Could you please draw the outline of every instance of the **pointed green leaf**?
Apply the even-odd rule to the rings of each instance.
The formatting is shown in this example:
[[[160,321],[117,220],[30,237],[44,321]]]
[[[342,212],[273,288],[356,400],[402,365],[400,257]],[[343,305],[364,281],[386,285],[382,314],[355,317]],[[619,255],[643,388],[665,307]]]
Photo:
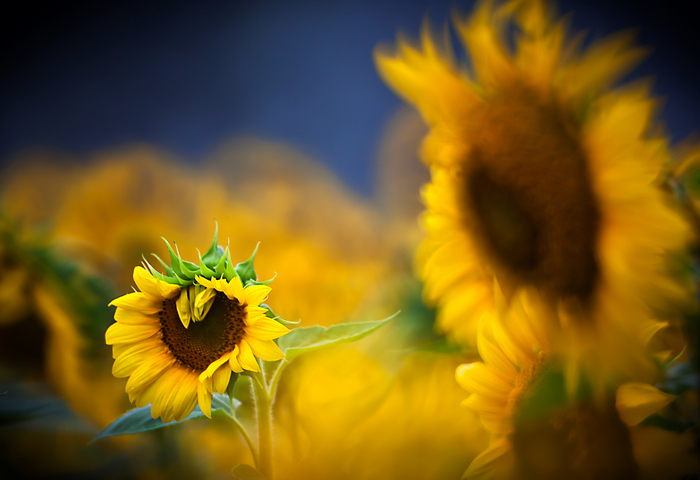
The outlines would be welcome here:
[[[201,256],[200,260],[200,264],[205,263],[210,269],[214,269],[218,262],[221,256],[221,252],[218,247],[218,222],[216,222],[215,231],[213,238],[212,243],[207,251]]]
[[[398,313],[384,320],[341,324],[328,327],[315,326],[295,328],[289,333],[283,336],[279,340],[279,347],[285,353],[287,360],[291,360],[297,356],[308,352],[335,345],[357,341],[382,327],[397,315]]]
[[[249,259],[244,262],[240,263],[236,265],[235,270],[239,276],[243,284],[247,284],[249,280],[257,281],[257,275],[254,268],[253,263],[259,247],[260,243],[258,242],[256,246],[254,251]]]
[[[200,267],[193,263],[181,259],[180,265],[181,264],[182,273],[190,280],[194,280],[196,276],[200,274]]]
[[[165,423],[159,418],[154,420],[151,415],[151,405],[131,410],[120,417],[104,429],[92,440],[93,442],[101,438],[129,434],[135,434],[178,424],[182,422],[199,418],[207,418],[197,405],[193,411],[189,416],[179,422],[174,422]],[[218,394],[214,394],[212,398],[212,416],[229,416],[230,406],[228,397]],[[235,409],[241,404],[237,399],[230,399],[234,404]]]
[[[263,474],[253,467],[249,465],[245,464],[241,464],[236,466],[232,471],[233,478],[237,480],[268,480]]]

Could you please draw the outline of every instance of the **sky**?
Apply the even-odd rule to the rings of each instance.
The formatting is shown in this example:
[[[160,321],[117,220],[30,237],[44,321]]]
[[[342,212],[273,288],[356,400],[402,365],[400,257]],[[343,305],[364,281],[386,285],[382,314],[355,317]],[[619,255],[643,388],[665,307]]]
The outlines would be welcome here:
[[[0,162],[6,163],[21,150],[37,146],[79,156],[132,143],[145,142],[167,150],[191,162],[199,162],[231,138],[249,136],[287,143],[330,167],[347,185],[365,195],[373,194],[376,156],[383,129],[402,103],[381,81],[374,68],[371,52],[377,44],[394,42],[398,30],[413,38],[418,35],[424,16],[441,26],[455,9],[467,13],[473,2],[376,0],[336,1],[177,2],[94,2],[90,4],[23,2],[2,16],[0,28],[5,38],[0,48],[4,65],[0,78]],[[586,30],[593,39],[622,29],[637,28],[639,43],[651,48],[649,59],[636,70],[635,76],[654,76],[654,92],[663,98],[662,119],[674,141],[700,129],[700,43],[696,39],[692,2],[673,0],[652,4],[629,1],[565,0],[558,3],[560,13],[574,12],[571,20],[574,30]]]

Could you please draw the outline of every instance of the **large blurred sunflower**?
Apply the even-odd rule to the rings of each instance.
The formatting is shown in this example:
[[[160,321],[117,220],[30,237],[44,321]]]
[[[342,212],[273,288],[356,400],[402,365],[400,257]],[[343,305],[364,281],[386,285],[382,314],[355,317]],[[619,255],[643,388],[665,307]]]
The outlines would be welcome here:
[[[130,400],[140,407],[150,404],[153,418],[161,417],[164,422],[179,421],[189,415],[197,404],[207,416],[211,416],[211,399],[214,392],[225,393],[233,372],[261,371],[255,357],[270,361],[280,360],[284,355],[273,340],[288,332],[287,328],[266,316],[266,309],[260,306],[271,290],[268,285],[243,285],[237,274],[230,274],[229,278],[209,279],[199,276],[187,286],[172,284],[155,277],[143,267],[135,267],[134,280],[140,291],[122,296],[112,302],[117,308],[115,315],[116,322],[106,331],[106,341],[113,346],[114,365],[113,374],[118,377],[129,377],[125,388]]]
[[[505,308],[519,303],[531,318],[543,323],[554,344],[571,359],[568,369],[571,386],[575,384],[581,362],[588,362],[589,371],[637,376],[651,372],[653,363],[643,352],[643,344],[661,326],[662,315],[671,315],[685,292],[668,274],[668,252],[685,246],[690,234],[685,220],[670,205],[657,180],[663,164],[670,159],[665,140],[651,132],[655,104],[644,85],[609,89],[642,55],[627,35],[616,35],[580,49],[580,42],[567,41],[564,22],[556,19],[548,3],[538,0],[513,0],[497,6],[492,2],[481,2],[469,19],[456,21],[456,29],[471,58],[471,72],[457,66],[447,41],[441,46],[425,27],[419,48],[400,40],[396,52],[379,49],[376,56],[378,68],[386,82],[420,111],[431,129],[422,146],[423,158],[432,167],[432,183],[423,191],[427,210],[424,220],[428,235],[417,255],[417,264],[425,284],[425,300],[439,306],[438,325],[465,344],[474,344],[479,318],[499,313],[498,295],[503,295]],[[627,345],[624,356],[618,348]]]
[[[594,479],[611,478],[638,478],[641,466],[649,466],[636,452],[644,450],[635,432],[641,422],[670,403],[675,397],[644,383],[627,383],[620,386],[615,394],[597,398],[585,397],[563,404],[556,403],[563,397],[563,385],[556,382],[556,361],[543,349],[536,334],[522,322],[518,331],[506,331],[500,321],[481,322],[478,338],[479,353],[484,361],[461,365],[457,370],[457,380],[470,394],[464,404],[477,412],[485,428],[493,434],[492,443],[472,463],[464,475],[468,479],[549,478]],[[655,428],[655,433],[640,441],[658,445],[659,438],[666,438],[679,447],[675,454],[681,469],[689,469],[690,450],[679,434],[669,439],[664,431]],[[557,395],[557,384],[562,388]]]

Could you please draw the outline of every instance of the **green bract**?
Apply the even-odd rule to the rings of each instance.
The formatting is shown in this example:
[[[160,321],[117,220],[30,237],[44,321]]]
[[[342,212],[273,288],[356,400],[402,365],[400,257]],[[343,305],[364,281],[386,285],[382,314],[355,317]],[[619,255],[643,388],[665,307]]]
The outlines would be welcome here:
[[[203,255],[199,254],[199,265],[182,259],[178,250],[173,250],[167,239],[163,238],[170,255],[170,265],[166,264],[161,258],[154,254],[153,255],[163,267],[165,274],[159,272],[144,258],[144,265],[154,277],[165,282],[183,287],[194,284],[197,275],[209,279],[215,278],[219,279],[224,278],[229,281],[235,278],[239,279],[244,287],[250,285],[268,285],[273,279],[262,281],[258,280],[253,264],[257,252],[258,246],[249,259],[243,262],[234,265],[228,245],[225,249],[217,244],[218,240],[218,223],[210,247]]]

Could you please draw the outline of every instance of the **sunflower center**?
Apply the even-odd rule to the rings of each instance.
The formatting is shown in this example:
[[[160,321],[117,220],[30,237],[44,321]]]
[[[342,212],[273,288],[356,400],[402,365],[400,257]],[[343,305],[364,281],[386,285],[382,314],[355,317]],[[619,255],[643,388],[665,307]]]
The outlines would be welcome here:
[[[592,294],[598,271],[595,248],[599,224],[599,214],[591,186],[587,160],[571,124],[555,106],[537,103],[534,96],[523,89],[506,95],[485,106],[475,117],[470,136],[473,148],[464,170],[464,200],[469,211],[473,212],[473,227],[479,241],[501,272],[520,283],[534,284],[549,293],[560,297],[575,296],[584,301]]]
[[[174,356],[183,364],[195,370],[203,371],[213,362],[217,360],[224,354],[231,351],[240,341],[244,335],[246,313],[245,306],[240,304],[237,299],[231,300],[221,292],[217,292],[216,296],[210,309],[203,321],[193,322],[186,329],[179,317],[176,305],[177,298],[170,299],[163,301],[163,308],[159,313],[163,343],[167,345]]]
[[[580,480],[637,478],[637,469],[633,454],[629,431],[619,417],[612,401],[601,407],[590,402],[553,413],[545,417],[517,426],[512,438],[517,470],[523,479],[569,479]]]

